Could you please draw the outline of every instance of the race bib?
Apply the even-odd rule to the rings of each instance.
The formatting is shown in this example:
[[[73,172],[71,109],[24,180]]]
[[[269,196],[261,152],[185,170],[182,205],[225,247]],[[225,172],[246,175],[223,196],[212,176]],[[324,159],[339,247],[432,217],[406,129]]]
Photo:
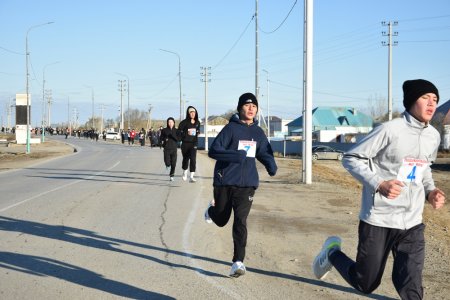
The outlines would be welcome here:
[[[238,150],[245,150],[247,153],[246,157],[255,157],[256,155],[256,148],[257,142],[255,141],[250,141],[240,140],[238,146]]]
[[[407,183],[413,182],[418,183],[422,183],[423,175],[429,163],[426,160],[409,158],[405,158],[402,163],[397,176],[397,180]]]
[[[196,128],[189,128],[188,131],[188,135],[191,136],[196,136]]]

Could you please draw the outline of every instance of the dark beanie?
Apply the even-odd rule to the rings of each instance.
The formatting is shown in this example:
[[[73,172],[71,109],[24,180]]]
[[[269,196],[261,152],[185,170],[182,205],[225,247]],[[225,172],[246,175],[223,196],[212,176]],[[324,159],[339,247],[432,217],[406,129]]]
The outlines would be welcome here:
[[[255,95],[251,93],[243,93],[239,98],[239,100],[237,108],[238,112],[239,112],[243,105],[250,103],[252,103],[256,105],[258,108],[258,102]]]
[[[420,79],[414,80],[408,80],[403,83],[403,92],[404,94],[403,99],[403,103],[407,112],[411,108],[416,101],[422,96],[428,93],[434,93],[437,97],[438,102],[439,100],[439,95],[438,90],[434,84],[426,80]]]

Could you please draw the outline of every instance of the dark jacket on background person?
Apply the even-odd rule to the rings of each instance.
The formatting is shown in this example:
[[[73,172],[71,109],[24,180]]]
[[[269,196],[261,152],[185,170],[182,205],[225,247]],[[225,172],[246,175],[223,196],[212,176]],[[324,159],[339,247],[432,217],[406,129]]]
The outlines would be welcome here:
[[[178,148],[178,144],[179,138],[177,134],[177,130],[175,126],[171,129],[168,124],[168,123],[170,119],[174,121],[174,119],[172,118],[168,118],[167,121],[167,127],[162,129],[160,139],[164,148],[164,149],[171,150],[176,149]]]
[[[237,113],[230,118],[230,122],[225,126],[214,140],[209,150],[208,155],[217,161],[215,165],[213,186],[226,186],[249,187],[257,188],[259,184],[259,178],[256,166],[256,162],[255,158],[264,165],[269,175],[274,176],[277,170],[277,166],[274,159],[272,150],[267,138],[263,131],[258,125],[257,121],[250,125],[245,123],[240,120]],[[256,141],[256,152],[255,157],[247,157],[247,152],[244,150],[238,150],[239,141]]]
[[[182,121],[180,123],[178,128],[180,137],[181,137],[181,141],[184,143],[193,143],[196,147],[198,143],[198,135],[200,132],[200,123],[197,110],[193,106],[189,106],[186,111],[186,118]],[[195,123],[193,124],[192,125],[189,110],[190,108],[195,109]]]

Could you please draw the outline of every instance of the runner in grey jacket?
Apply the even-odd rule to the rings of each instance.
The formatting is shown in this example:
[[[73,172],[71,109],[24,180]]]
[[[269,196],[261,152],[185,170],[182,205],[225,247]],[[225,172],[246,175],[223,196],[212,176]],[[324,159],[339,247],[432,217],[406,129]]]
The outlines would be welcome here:
[[[377,127],[363,140],[344,155],[343,165],[363,186],[358,234],[358,245],[356,262],[349,258],[341,250],[341,238],[334,236],[328,238],[313,263],[313,272],[317,278],[323,279],[334,266],[345,280],[356,289],[364,293],[370,293],[378,287],[381,281],[388,256],[392,252],[394,259],[392,274],[393,284],[402,299],[423,299],[422,276],[425,253],[424,225],[421,219],[426,199],[435,208],[441,208],[445,201],[445,194],[434,185],[430,167],[436,158],[440,139],[439,133],[429,123],[435,112],[439,97],[438,89],[429,81],[420,79],[406,81],[403,85],[405,111],[402,117],[385,123]]]
[[[344,155],[343,166],[357,179],[363,184],[362,205],[359,217],[362,221],[375,226],[402,229],[409,229],[422,223],[422,214],[426,197],[435,187],[432,177],[430,165],[436,159],[437,151],[440,141],[440,136],[437,130],[429,124],[424,124],[413,117],[405,111],[403,117],[383,124],[377,127],[363,140]],[[393,200],[386,197],[377,191],[381,182],[396,179],[403,183],[400,195]]]

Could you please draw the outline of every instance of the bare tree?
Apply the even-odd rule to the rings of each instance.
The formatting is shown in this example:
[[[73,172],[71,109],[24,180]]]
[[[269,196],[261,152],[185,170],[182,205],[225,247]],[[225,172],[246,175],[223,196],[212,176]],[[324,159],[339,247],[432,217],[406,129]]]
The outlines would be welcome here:
[[[366,109],[367,113],[375,120],[379,120],[386,114],[387,110],[387,104],[386,106],[387,101],[384,97],[380,97],[382,96],[375,94],[377,95],[371,96],[369,97],[368,102],[368,106]]]

